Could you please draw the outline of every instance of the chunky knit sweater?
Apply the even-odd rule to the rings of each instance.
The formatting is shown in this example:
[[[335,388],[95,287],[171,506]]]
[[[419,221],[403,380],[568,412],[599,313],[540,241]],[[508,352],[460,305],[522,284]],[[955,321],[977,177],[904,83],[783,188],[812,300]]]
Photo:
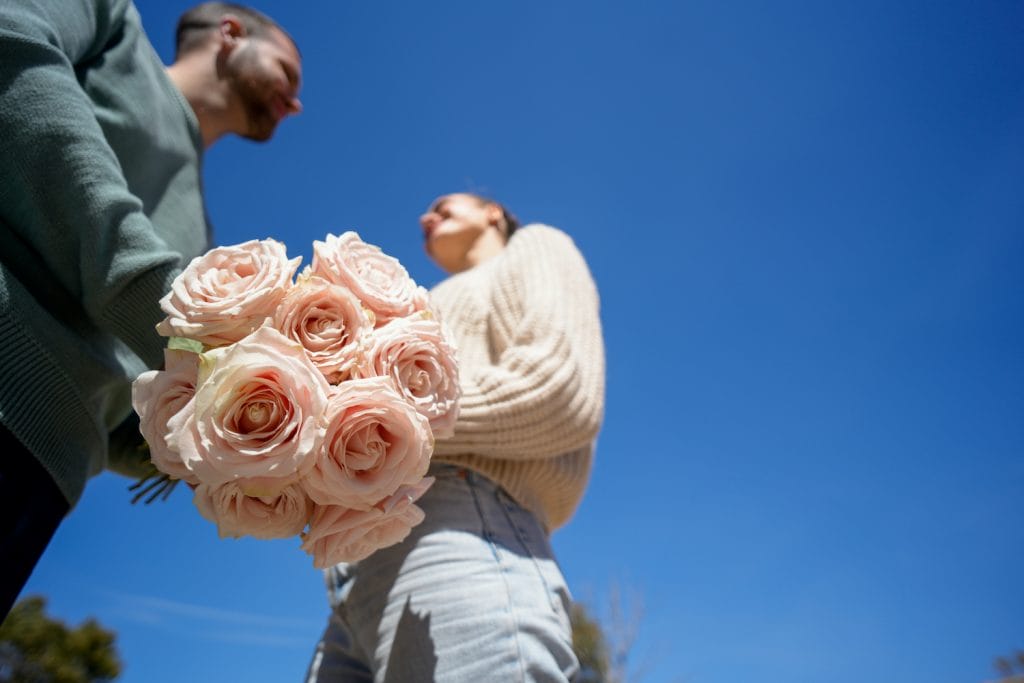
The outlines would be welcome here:
[[[500,254],[443,281],[431,291],[432,301],[456,340],[463,397],[454,436],[436,443],[434,460],[464,466],[488,476],[552,530],[565,524],[578,506],[589,477],[595,440],[604,412],[604,355],[596,288],[582,256],[566,233],[545,225],[530,225],[518,230]]]
[[[108,453],[108,435],[130,412],[130,382],[141,370],[161,364],[164,342],[153,329],[162,316],[158,303],[183,265],[208,247],[209,231],[201,189],[202,142],[194,113],[167,75],[158,56],[143,33],[140,18],[130,0],[27,0],[0,2],[0,308],[0,420],[40,461],[72,505],[79,498],[87,477],[114,463],[116,453]]]

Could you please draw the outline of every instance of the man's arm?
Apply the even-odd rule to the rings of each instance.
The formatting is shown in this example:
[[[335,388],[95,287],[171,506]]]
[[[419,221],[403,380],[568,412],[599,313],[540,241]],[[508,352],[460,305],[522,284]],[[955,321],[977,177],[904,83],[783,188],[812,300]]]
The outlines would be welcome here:
[[[156,235],[137,198],[129,192],[119,164],[94,115],[93,106],[79,84],[76,69],[101,56],[104,44],[119,37],[128,0],[30,1],[0,4],[0,179],[0,226],[43,261],[49,277],[79,303],[95,325],[122,339],[152,368],[161,363],[163,342],[152,330],[161,317],[158,302],[179,270],[179,256]]]

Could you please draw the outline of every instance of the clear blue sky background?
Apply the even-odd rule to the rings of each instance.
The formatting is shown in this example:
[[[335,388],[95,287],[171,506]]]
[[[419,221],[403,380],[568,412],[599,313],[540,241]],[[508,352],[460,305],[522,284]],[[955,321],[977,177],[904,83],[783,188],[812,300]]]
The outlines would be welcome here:
[[[401,259],[419,283],[433,285],[442,275],[422,254],[416,218],[437,194],[466,189],[492,193],[528,221],[545,221],[571,232],[591,265],[601,293],[608,357],[607,413],[590,490],[575,518],[553,541],[575,593],[602,605],[613,582],[642,594],[644,611],[634,657],[649,683],[978,682],[995,677],[991,659],[1024,646],[1024,5],[1015,1],[667,2],[267,2],[256,3],[291,29],[305,56],[304,111],[265,146],[228,140],[210,150],[206,167],[209,206],[220,244],[273,236],[308,259],[313,239],[352,228]],[[108,475],[95,479],[49,549],[27,589],[49,595],[53,612],[74,622],[91,614],[118,631],[127,683],[299,681],[327,614],[321,578],[294,542],[220,541],[182,490],[162,506],[130,507],[123,479]],[[139,0],[144,22],[165,61],[171,58],[173,24],[186,2]]]

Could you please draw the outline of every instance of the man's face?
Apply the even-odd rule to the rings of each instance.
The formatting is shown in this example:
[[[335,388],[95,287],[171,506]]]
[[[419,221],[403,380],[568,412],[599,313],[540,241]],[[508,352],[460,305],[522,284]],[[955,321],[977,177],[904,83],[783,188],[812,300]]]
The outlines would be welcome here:
[[[265,141],[271,138],[278,124],[287,116],[301,111],[301,104],[297,98],[301,80],[301,59],[292,41],[282,32],[272,28],[267,36],[246,38],[236,49],[228,63],[228,76],[234,93],[243,111],[244,119],[239,135],[257,141]]]

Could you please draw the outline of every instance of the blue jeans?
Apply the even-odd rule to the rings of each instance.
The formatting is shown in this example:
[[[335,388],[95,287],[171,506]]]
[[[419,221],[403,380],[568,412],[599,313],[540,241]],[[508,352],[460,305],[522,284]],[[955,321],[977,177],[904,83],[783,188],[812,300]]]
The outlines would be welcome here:
[[[333,567],[325,572],[332,612],[310,667],[306,683],[441,681],[447,682],[518,681],[564,681],[572,679],[580,667],[571,646],[570,595],[543,528],[536,519],[487,478],[471,471],[446,465],[434,465],[430,471],[438,480],[418,502],[427,515],[403,543],[381,550],[359,563]]]

